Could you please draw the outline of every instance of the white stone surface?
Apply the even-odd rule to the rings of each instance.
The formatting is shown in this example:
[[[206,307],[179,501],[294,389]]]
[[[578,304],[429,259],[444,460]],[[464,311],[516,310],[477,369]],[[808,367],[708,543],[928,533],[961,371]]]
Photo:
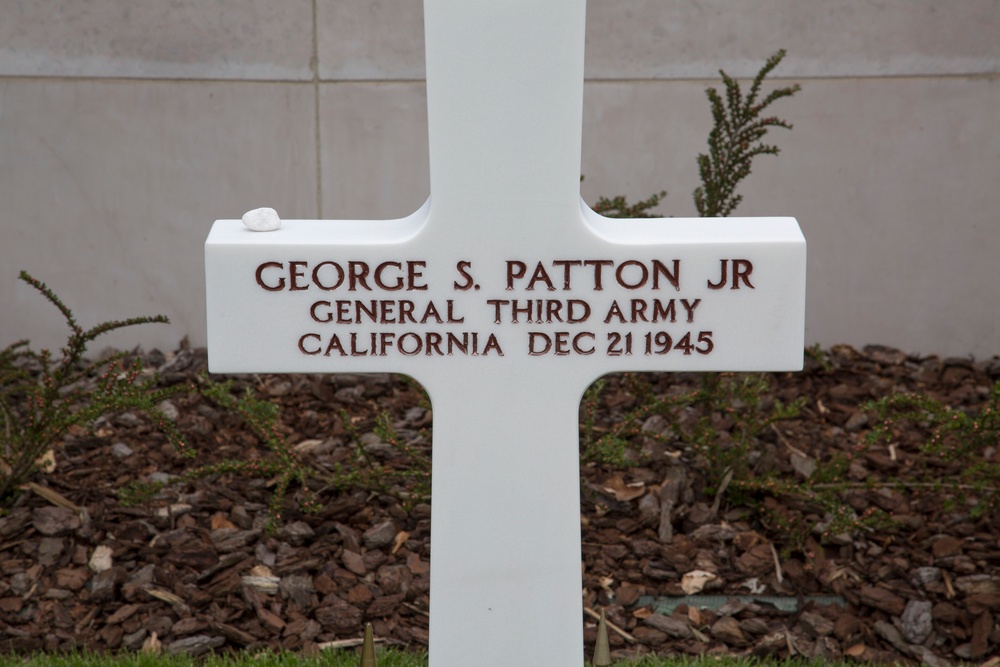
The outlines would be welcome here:
[[[203,265],[202,238],[208,229],[205,216],[237,217],[254,205],[270,205],[292,217],[316,216],[314,101],[311,88],[294,85],[217,83],[144,83],[14,80],[0,84],[0,228],[0,339],[4,345],[27,336],[36,346],[57,349],[65,342],[66,328],[55,308],[16,278],[22,268],[48,283],[74,311],[83,326],[134,315],[164,313],[173,324],[135,327],[97,341],[95,354],[105,345],[173,350],[183,336],[190,334],[193,342],[204,341]]]
[[[276,211],[273,208],[265,207],[250,210],[242,216],[242,221],[246,227],[252,231],[264,232],[273,231],[279,229],[281,225],[281,221]]]
[[[17,76],[304,80],[313,78],[309,63],[313,55],[312,0],[214,0],[208,3],[201,0],[127,0],[4,0],[0,14],[0,75]]]
[[[435,407],[429,661],[432,667],[501,666],[530,662],[578,667],[583,661],[580,561],[578,408],[585,387],[605,372],[632,370],[794,370],[802,367],[806,245],[794,218],[608,220],[580,205],[579,192],[583,83],[584,4],[577,0],[517,3],[515,7],[462,0],[426,0],[431,198],[414,214],[398,220],[288,220],[272,234],[254,234],[238,220],[217,220],[205,244],[210,369],[214,372],[402,372],[424,384]]]

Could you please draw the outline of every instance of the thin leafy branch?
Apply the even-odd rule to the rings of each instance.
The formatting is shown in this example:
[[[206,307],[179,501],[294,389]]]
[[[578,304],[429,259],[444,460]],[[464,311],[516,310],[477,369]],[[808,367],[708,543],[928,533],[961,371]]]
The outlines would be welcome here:
[[[898,443],[902,425],[916,426],[925,438],[916,444],[924,467],[922,473],[927,483],[942,485],[942,473],[956,474],[942,490],[942,501],[948,504],[969,503],[972,516],[980,516],[1000,505],[1000,464],[993,461],[988,453],[1000,440],[1000,381],[990,389],[986,403],[981,409],[974,411],[956,409],[928,396],[918,393],[896,393],[867,403],[862,407],[875,415],[873,426],[866,439],[866,445],[882,444],[892,446],[915,443]]]
[[[762,141],[770,128],[792,129],[792,124],[775,116],[762,116],[763,111],[777,100],[794,95],[800,88],[799,84],[777,88],[759,100],[763,80],[775,69],[785,56],[783,49],[771,56],[754,78],[749,91],[744,98],[739,82],[720,70],[725,88],[725,100],[714,87],[705,90],[711,106],[713,126],[708,138],[709,153],[698,155],[697,161],[702,184],[694,190],[693,198],[698,212],[701,217],[726,217],[742,202],[742,195],[736,193],[737,185],[750,174],[753,159],[760,155],[777,155],[780,148]]]
[[[760,155],[778,155],[778,146],[762,143],[770,128],[792,129],[792,124],[775,116],[762,116],[763,112],[779,99],[792,96],[801,89],[798,84],[777,88],[761,98],[761,89],[765,79],[786,56],[785,50],[779,50],[766,61],[753,80],[745,97],[738,81],[720,69],[724,89],[724,97],[713,87],[706,89],[714,123],[707,140],[709,151],[696,157],[701,183],[692,193],[699,217],[728,217],[742,201],[742,195],[736,194],[737,187],[751,172],[753,159]],[[663,201],[668,193],[664,190],[632,204],[624,196],[600,197],[593,206],[594,211],[607,217],[618,218],[643,218],[656,217],[650,212]]]
[[[628,203],[625,197],[620,195],[612,198],[600,197],[593,207],[594,211],[606,217],[617,218],[645,218],[656,217],[649,212],[658,205],[667,195],[666,190],[652,195],[646,199],[635,203]]]
[[[272,519],[278,522],[283,512],[285,496],[290,485],[296,481],[302,493],[300,505],[304,512],[317,512],[320,507],[315,495],[308,485],[308,480],[316,474],[313,468],[302,460],[298,453],[281,433],[277,407],[269,402],[257,399],[248,388],[241,396],[233,396],[231,382],[217,383],[206,378],[200,389],[201,393],[222,408],[239,415],[270,454],[266,459],[254,460],[227,460],[215,465],[199,467],[188,473],[189,478],[235,472],[257,477],[272,477],[275,486],[269,506]]]
[[[101,416],[129,410],[144,412],[170,441],[183,450],[184,443],[180,433],[158,406],[162,401],[183,391],[185,387],[160,388],[154,375],[149,377],[139,360],[128,361],[128,352],[90,361],[84,359],[88,345],[104,334],[123,328],[147,323],[165,323],[170,321],[162,315],[108,321],[87,329],[80,326],[68,306],[44,283],[22,270],[19,278],[37,291],[60,311],[69,330],[66,342],[57,358],[49,350],[33,351],[26,340],[17,341],[0,352],[0,415],[3,423],[0,432],[0,502],[5,502],[39,471],[41,458],[56,446],[64,434],[73,426],[89,427]]]

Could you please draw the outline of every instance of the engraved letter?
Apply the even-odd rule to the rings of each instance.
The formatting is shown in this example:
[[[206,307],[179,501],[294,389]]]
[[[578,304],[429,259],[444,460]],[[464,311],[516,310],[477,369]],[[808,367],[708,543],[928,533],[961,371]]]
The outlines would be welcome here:
[[[686,299],[681,299],[682,306],[684,307],[687,313],[687,322],[691,324],[694,320],[694,310],[697,308],[701,301],[701,299],[696,299],[692,302],[690,302]]]
[[[648,269],[644,264],[636,260],[627,260],[618,266],[615,276],[618,284],[627,289],[638,289],[644,286],[648,280]],[[625,282],[624,273],[628,266],[636,266],[639,270],[639,278],[637,282],[630,284]]]
[[[533,273],[526,290],[534,290],[535,283],[539,281],[544,282],[548,291],[555,291],[555,288],[550,278],[544,268],[542,262],[538,262],[535,270]]]
[[[312,333],[308,333],[301,336],[298,342],[298,347],[300,351],[304,354],[309,355],[316,355],[320,353],[319,348],[312,350],[308,350],[305,346],[305,342],[307,338],[313,338],[317,340],[321,340],[319,334]]]
[[[721,277],[717,283],[712,283],[709,279],[707,282],[707,287],[714,290],[721,289],[724,287],[727,281],[727,275],[728,259],[720,259],[721,269]]]
[[[581,339],[588,338],[593,341],[595,338],[595,334],[591,332],[580,332],[573,338],[573,349],[577,354],[584,355],[595,354],[595,349],[593,345],[588,348],[581,347]]]
[[[653,285],[652,289],[659,289],[659,277],[662,273],[670,283],[674,286],[675,290],[680,291],[679,278],[680,260],[673,260],[673,269],[671,272],[660,260],[653,259]]]
[[[552,346],[552,342],[548,335],[540,332],[529,332],[529,355],[534,356],[540,356],[548,353]],[[541,339],[541,344],[545,344],[541,350],[537,349],[535,344],[537,339]]]
[[[264,289],[270,291],[279,291],[285,289],[285,280],[283,276],[279,278],[277,285],[269,285],[264,282],[262,274],[266,268],[274,268],[283,269],[283,264],[279,262],[264,262],[258,266],[255,275],[257,283]]]
[[[732,259],[733,269],[733,283],[731,289],[739,289],[739,281],[742,280],[745,285],[751,289],[755,289],[749,280],[749,276],[753,269],[753,265],[749,260],[743,259]]]
[[[426,268],[426,261],[408,261],[407,266],[408,272],[407,291],[424,291],[428,289],[427,283],[418,285],[415,281],[423,276],[422,272],[417,270],[417,268]]]
[[[514,289],[513,284],[515,279],[523,278],[526,272],[526,263],[519,261],[511,261],[509,260],[506,262],[507,266],[507,283],[506,290],[511,291]]]
[[[310,309],[310,315],[316,322],[323,323],[330,323],[333,319],[333,313],[329,310],[325,310],[325,315],[321,318],[317,313],[317,308],[320,307],[328,309],[332,306],[331,302],[322,300],[314,303]]]
[[[555,266],[562,266],[564,271],[563,278],[564,278],[563,285],[563,290],[567,291],[571,289],[571,266],[580,266],[584,263],[580,260],[555,260],[551,263]]]
[[[355,291],[359,283],[363,289],[371,291],[367,283],[369,268],[367,263],[362,261],[348,261],[349,285],[349,291]]]
[[[584,266],[594,266],[594,291],[603,291],[602,280],[602,266],[613,266],[614,262],[611,260],[584,260]]]
[[[460,283],[456,280],[453,284],[453,289],[457,291],[465,291],[474,287],[474,280],[467,270],[472,265],[471,261],[459,261],[456,266],[456,268],[460,275],[465,281],[464,283]]]
[[[387,291],[396,291],[402,289],[403,285],[403,276],[397,276],[395,283],[391,285],[387,285],[383,280],[383,271],[388,267],[393,267],[399,269],[403,268],[400,262],[387,261],[378,265],[375,270],[374,277],[375,284]]]
[[[291,281],[290,284],[289,291],[302,291],[308,289],[308,284],[302,285],[298,284],[298,279],[304,277],[304,273],[298,269],[307,267],[307,262],[303,261],[291,261],[289,264],[289,269]]]
[[[342,267],[337,263],[330,261],[325,261],[316,265],[312,273],[312,281],[319,289],[326,291],[332,291],[337,289],[344,281],[344,272]],[[337,274],[337,280],[331,285],[325,285],[320,279],[320,270],[325,266],[329,266],[333,267]]]

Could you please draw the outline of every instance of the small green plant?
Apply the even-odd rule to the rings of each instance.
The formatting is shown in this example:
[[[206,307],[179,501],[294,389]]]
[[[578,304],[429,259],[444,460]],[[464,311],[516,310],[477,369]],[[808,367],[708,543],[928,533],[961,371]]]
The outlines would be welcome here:
[[[734,480],[750,480],[755,476],[750,467],[750,452],[758,445],[760,436],[774,424],[797,416],[806,399],[799,399],[789,404],[767,398],[771,388],[765,374],[705,373],[699,390],[682,394],[666,395],[655,393],[646,374],[622,374],[624,390],[632,397],[635,406],[616,418],[610,426],[602,430],[596,424],[595,417],[607,384],[606,378],[595,382],[585,393],[581,406],[581,457],[582,461],[622,467],[634,464],[627,454],[629,450],[639,447],[640,435],[655,440],[671,439],[676,443],[690,447],[708,463],[703,472],[710,488],[720,488],[725,477],[731,473]],[[668,427],[666,434],[643,432],[646,420],[655,415],[663,417]],[[689,408],[697,417],[682,426],[678,417],[679,410]]]
[[[641,435],[654,440],[663,439],[661,434],[643,433],[643,427],[649,417],[656,415],[675,417],[676,410],[686,404],[686,398],[658,395],[653,391],[648,379],[643,374],[625,373],[622,377],[625,389],[633,398],[636,407],[629,410],[605,429],[598,427],[596,417],[608,379],[602,378],[593,383],[585,392],[581,405],[581,459],[583,463],[592,463],[614,467],[625,468],[634,466],[641,462],[641,455],[629,453],[639,449]]]
[[[617,196],[612,198],[600,197],[592,209],[603,216],[614,218],[646,218],[655,217],[648,212],[657,206],[667,195],[667,191],[662,191],[634,204],[629,204],[624,196]]]
[[[777,88],[759,100],[761,86],[767,75],[784,59],[785,51],[780,50],[769,58],[753,80],[749,93],[744,97],[738,82],[720,70],[725,87],[725,103],[714,87],[706,90],[710,102],[714,124],[708,138],[709,154],[699,154],[697,161],[702,184],[694,192],[694,199],[699,215],[703,217],[726,217],[742,202],[742,195],[735,194],[737,185],[750,174],[753,158],[759,155],[776,155],[780,152],[777,146],[765,144],[761,141],[771,127],[792,128],[792,124],[773,116],[762,117],[762,112],[778,99],[792,96],[801,89],[799,85]]]
[[[801,480],[785,479],[772,471],[759,475],[753,468],[751,454],[761,446],[761,436],[781,422],[797,418],[808,399],[801,397],[789,403],[769,398],[770,388],[766,374],[705,374],[700,390],[692,397],[692,405],[697,406],[700,416],[687,431],[687,438],[706,463],[704,471],[709,492],[724,492],[731,503],[752,508],[764,524],[778,537],[786,556],[796,551],[806,554],[806,543],[810,536],[818,533],[823,541],[837,535],[888,529],[892,522],[891,517],[881,509],[873,507],[860,514],[844,503],[844,495],[851,487],[846,481],[847,461],[832,460],[825,462],[809,478]],[[801,514],[788,512],[785,505],[787,501],[808,508],[818,520],[808,521]]]
[[[214,465],[197,468],[188,474],[200,478],[209,475],[233,473],[274,479],[275,485],[269,505],[270,514],[273,521],[279,521],[283,512],[286,492],[292,482],[297,482],[301,490],[301,509],[309,513],[318,511],[320,506],[307,483],[308,479],[316,475],[316,471],[304,462],[280,431],[277,407],[270,402],[258,399],[248,387],[242,395],[234,395],[230,381],[219,383],[206,378],[200,393],[222,408],[238,414],[269,453],[268,458],[257,460],[228,460]]]
[[[366,451],[362,439],[362,435],[350,413],[344,409],[340,409],[339,414],[342,427],[347,435],[347,439],[353,445],[353,458],[348,465],[336,464],[329,484],[340,491],[354,487],[359,487],[385,493],[388,489],[383,468],[379,462]]]
[[[872,506],[860,513],[843,502],[843,496],[853,486],[847,482],[822,483],[812,478],[802,481],[781,479],[771,473],[762,477],[733,480],[732,489],[738,502],[755,510],[763,524],[769,528],[776,537],[775,542],[782,544],[783,555],[787,557],[796,552],[806,553],[807,545],[811,535],[818,535],[821,544],[836,536],[888,531],[894,524],[892,517],[882,509]],[[807,521],[804,514],[787,510],[787,503],[810,508],[813,516],[819,517],[818,521]]]
[[[805,357],[817,363],[824,371],[829,372],[833,371],[834,367],[827,353],[822,348],[819,343],[815,343],[815,344],[805,349]]]
[[[807,399],[801,398],[789,404],[766,398],[771,387],[765,374],[710,373],[702,376],[702,386],[691,397],[691,404],[698,407],[700,416],[689,429],[677,428],[678,435],[691,444],[707,461],[706,477],[710,487],[718,488],[731,470],[735,490],[743,480],[751,480],[755,476],[750,464],[752,450],[758,446],[760,436],[775,423],[796,418]],[[731,422],[724,441],[721,436],[720,423]]]
[[[407,442],[399,435],[388,412],[383,411],[376,416],[372,433],[382,442],[391,447],[394,453],[390,460],[383,463],[367,449],[362,434],[355,421],[347,411],[342,409],[340,413],[341,424],[354,451],[350,461],[334,464],[330,474],[320,477],[327,487],[341,491],[359,488],[396,498],[407,512],[416,503],[429,501],[430,496],[431,460],[428,451],[416,445]],[[414,383],[414,388],[423,389]]]
[[[865,404],[863,408],[874,413],[875,421],[867,437],[867,444],[883,443],[894,447],[898,439],[898,425],[905,421],[917,426],[924,433],[924,441],[917,443],[928,484],[941,484],[942,493],[951,493],[951,498],[944,499],[971,505],[971,516],[976,517],[1000,506],[1000,464],[986,456],[987,450],[997,447],[1000,442],[1000,381],[991,388],[985,405],[977,411],[967,411],[952,408],[935,399],[919,393],[897,393]],[[943,476],[955,476],[950,483],[943,483]],[[898,443],[904,446],[914,443]]]
[[[121,328],[148,323],[167,323],[168,319],[161,315],[105,322],[85,330],[78,324],[72,312],[49,287],[23,270],[19,278],[35,289],[61,312],[70,331],[65,345],[57,358],[48,350],[32,351],[27,340],[15,342],[0,352],[0,503],[4,503],[39,472],[39,460],[59,443],[72,426],[90,427],[99,417],[128,410],[135,410],[146,413],[161,432],[175,445],[183,447],[181,435],[158,407],[163,400],[184,391],[186,387],[158,388],[155,376],[147,378],[140,360],[128,361],[129,354],[124,352],[94,361],[84,360],[88,345],[104,334]]]
[[[602,378],[591,384],[585,392],[581,402],[580,417],[580,432],[581,460],[585,463],[594,462],[607,463],[600,454],[594,452],[595,446],[602,436],[598,432],[596,421],[596,416],[600,406],[601,397],[607,381]]]
[[[354,451],[350,461],[335,464],[329,472],[322,472],[306,462],[282,435],[277,405],[257,398],[249,387],[241,394],[234,393],[232,381],[218,382],[203,374],[199,388],[201,394],[226,411],[239,415],[251,432],[268,451],[263,457],[248,459],[228,459],[215,464],[197,467],[185,472],[169,482],[137,482],[119,490],[119,498],[125,505],[149,504],[165,486],[187,483],[206,478],[229,474],[267,480],[274,489],[268,505],[269,515],[267,528],[274,531],[281,523],[288,489],[295,485],[300,488],[299,508],[309,514],[320,510],[317,495],[327,489],[346,490],[359,488],[396,497],[405,509],[430,498],[430,458],[425,451],[403,441],[394,428],[389,414],[385,411],[376,417],[373,432],[381,440],[394,448],[398,456],[388,463],[382,463],[368,451],[355,419],[345,410],[340,411],[341,424]],[[193,459],[197,455],[191,448],[182,448],[180,453]],[[315,492],[309,485],[311,480],[323,487]]]
[[[396,431],[389,413],[383,411],[376,420],[375,434],[383,441],[392,446],[400,456],[397,465],[387,472],[392,485],[392,495],[398,497],[404,508],[408,510],[417,502],[425,502],[430,499],[431,489],[431,461],[426,452],[404,441]]]
[[[199,389],[201,394],[223,409],[239,415],[260,443],[266,447],[268,454],[264,458],[240,459],[227,459],[215,464],[199,466],[185,472],[170,483],[183,483],[220,475],[234,474],[270,480],[275,485],[269,503],[269,530],[280,524],[287,492],[292,483],[297,483],[301,490],[300,508],[307,513],[319,511],[320,506],[307,481],[318,476],[317,471],[305,463],[281,433],[277,407],[271,403],[257,398],[248,387],[242,394],[234,394],[231,381],[217,382],[203,374]],[[138,482],[119,491],[119,498],[125,504],[139,504],[147,502],[165,486],[160,482]],[[192,449],[182,446],[179,451],[190,459],[197,455]]]
[[[898,524],[890,513],[877,507],[856,510],[843,502],[847,493],[860,490],[893,489],[904,492],[919,488],[936,489],[944,509],[964,507],[973,519],[1000,509],[1000,466],[990,454],[1000,441],[1000,382],[991,389],[984,406],[976,409],[955,409],[931,397],[917,393],[898,393],[865,403],[860,407],[873,415],[871,431],[850,450],[831,454],[809,478],[801,481],[781,479],[774,475],[758,477],[737,473],[729,487],[733,501],[759,510],[762,521],[782,537],[787,549],[801,549],[804,538],[815,534],[823,542],[838,535],[889,531]],[[877,445],[907,453],[912,470],[907,481],[871,477],[862,482],[851,482],[849,476],[849,467]],[[738,461],[712,445],[712,434],[703,418],[696,429],[708,445],[702,450],[716,476],[727,463],[739,471]],[[779,497],[809,509],[822,520],[811,525],[803,524],[800,517],[782,514],[783,506],[770,501]],[[753,393],[737,398],[720,397],[717,405],[746,409],[746,398]],[[751,425],[763,423],[758,419],[749,419]],[[783,408],[775,414],[782,415],[792,405]],[[728,451],[738,453],[740,447],[733,447]],[[913,437],[913,432],[922,433],[921,437]]]
[[[753,454],[764,447],[765,435],[775,430],[779,423],[796,418],[807,401],[803,397],[788,403],[775,399],[766,374],[708,373],[701,375],[701,385],[693,391],[656,393],[648,374],[623,374],[615,386],[610,376],[593,383],[581,402],[581,461],[616,468],[628,467],[643,459],[637,452],[646,440],[660,441],[695,454],[700,464],[697,471],[706,494],[725,499],[730,506],[749,508],[782,546],[786,556],[796,552],[807,554],[806,544],[812,534],[826,540],[837,535],[888,529],[892,524],[891,516],[876,507],[859,514],[843,502],[844,495],[854,487],[845,481],[848,462],[826,461],[816,474],[805,480],[786,479],[773,471],[761,473],[753,466]],[[628,410],[614,416],[610,425],[597,425],[597,413],[611,386],[631,397]],[[812,521],[784,507],[787,502],[811,508]],[[662,429],[644,430],[649,417],[662,416]]]
[[[698,156],[697,161],[701,183],[692,193],[699,217],[724,217],[730,215],[742,201],[742,196],[736,193],[737,185],[751,173],[753,159],[759,155],[778,155],[779,147],[761,143],[769,129],[775,127],[792,129],[791,123],[773,116],[762,116],[763,112],[776,100],[792,96],[801,89],[799,85],[780,87],[759,99],[764,80],[786,56],[785,50],[780,50],[769,58],[753,80],[748,94],[744,97],[739,82],[720,70],[725,90],[725,100],[714,87],[706,89],[713,118],[713,127],[707,139],[709,152]],[[629,203],[624,196],[600,197],[593,207],[594,211],[607,217],[618,218],[641,218],[654,217],[650,213],[668,194],[662,191],[636,203]]]

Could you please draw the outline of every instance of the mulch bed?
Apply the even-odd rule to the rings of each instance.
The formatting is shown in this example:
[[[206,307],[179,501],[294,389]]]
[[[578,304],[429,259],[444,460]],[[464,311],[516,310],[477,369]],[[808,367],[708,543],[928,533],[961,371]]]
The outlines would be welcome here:
[[[338,490],[316,480],[322,510],[315,515],[299,512],[292,486],[280,530],[266,532],[268,480],[229,475],[172,487],[148,506],[124,507],[116,491],[130,482],[181,473],[190,466],[141,415],[127,413],[102,420],[91,433],[76,431],[55,449],[56,466],[0,517],[0,645],[3,651],[140,650],[144,646],[180,653],[263,647],[313,651],[329,642],[362,637],[364,622],[373,623],[377,638],[416,649],[426,648],[431,526],[428,504],[404,506],[397,498],[360,489]],[[771,497],[768,516],[717,499],[707,489],[698,453],[650,436],[664,425],[652,419],[635,439],[637,466],[619,469],[584,465],[581,504],[584,606],[605,612],[617,629],[610,636],[613,655],[712,654],[841,658],[943,665],[988,660],[1000,651],[1000,512],[974,516],[967,505],[944,502],[949,487],[865,484],[914,476],[917,433],[901,433],[899,448],[872,447],[856,463],[843,502],[858,511],[872,505],[894,513],[893,528],[826,540],[811,534],[799,549],[766,517],[779,515],[810,526],[820,518],[808,502]],[[811,360],[803,373],[770,375],[772,392],[782,400],[809,397],[801,415],[761,434],[755,471],[777,470],[793,481],[838,451],[855,451],[869,429],[861,404],[895,391],[921,391],[960,409],[981,406],[1000,375],[1000,362],[913,356],[888,348],[839,346],[830,351],[828,369]],[[339,413],[346,411],[371,455],[390,467],[398,451],[374,436],[375,416],[388,411],[400,437],[414,447],[428,449],[431,417],[417,388],[394,376],[258,376],[237,379],[279,405],[286,435],[321,473],[351,462],[354,449]],[[240,420],[192,393],[172,399],[176,422],[205,464],[235,456],[259,456],[258,444]],[[143,358],[167,384],[190,383],[205,367],[205,351],[184,348],[172,354],[148,353]],[[682,604],[668,614],[652,608],[650,598],[683,596],[692,571],[704,571],[702,594],[730,597],[720,609]],[[636,403],[627,381],[609,378],[595,422],[598,431],[609,428]],[[697,387],[697,375],[665,374],[652,378],[657,392]],[[751,594],[792,598],[796,609],[785,611],[761,599],[733,599]],[[591,647],[597,624],[589,614],[581,620]],[[842,603],[823,606],[811,598],[837,595]],[[1000,462],[1000,443],[981,454]],[[721,431],[733,425],[720,418]]]

